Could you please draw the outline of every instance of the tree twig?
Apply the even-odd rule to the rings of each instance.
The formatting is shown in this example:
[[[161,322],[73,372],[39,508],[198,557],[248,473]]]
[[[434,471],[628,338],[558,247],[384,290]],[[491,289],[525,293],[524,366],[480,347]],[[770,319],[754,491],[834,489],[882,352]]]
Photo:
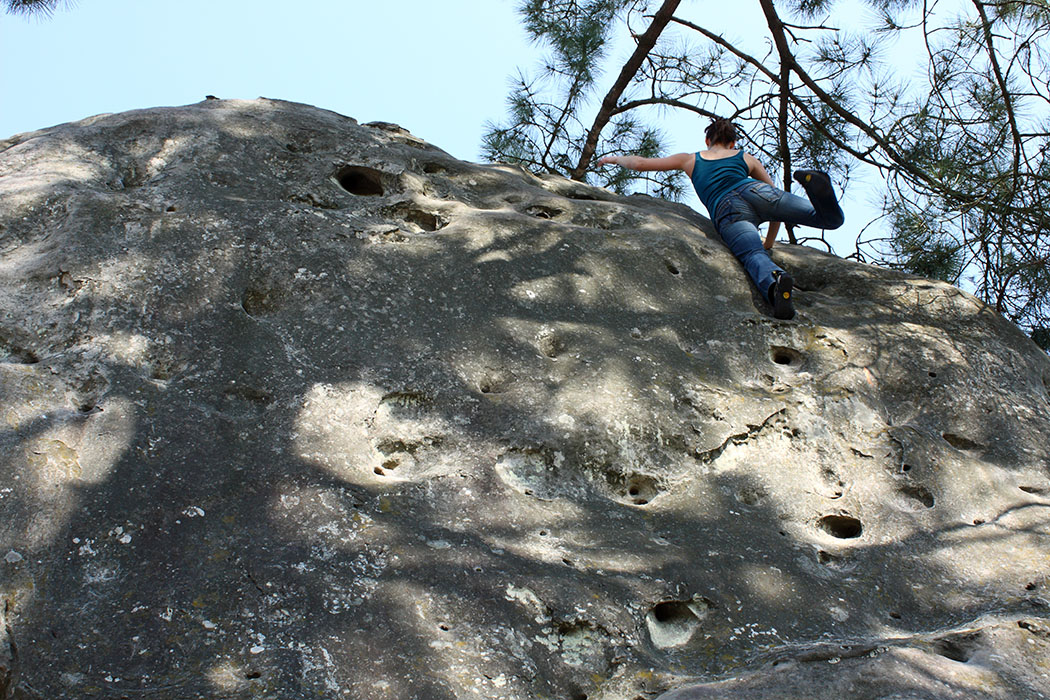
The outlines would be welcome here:
[[[666,0],[655,14],[652,22],[646,32],[640,36],[635,50],[623,67],[617,79],[606,95],[585,140],[577,165],[570,172],[571,179],[583,181],[589,164],[595,152],[600,134],[613,115],[619,99],[628,86],[671,18],[681,0]]]

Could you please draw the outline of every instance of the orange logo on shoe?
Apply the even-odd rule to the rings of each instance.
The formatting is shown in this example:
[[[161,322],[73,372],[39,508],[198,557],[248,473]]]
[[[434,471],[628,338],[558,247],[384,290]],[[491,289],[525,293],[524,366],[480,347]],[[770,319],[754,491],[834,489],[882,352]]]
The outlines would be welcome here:
[[[784,292],[783,294],[783,298],[788,299],[790,298],[790,292]]]

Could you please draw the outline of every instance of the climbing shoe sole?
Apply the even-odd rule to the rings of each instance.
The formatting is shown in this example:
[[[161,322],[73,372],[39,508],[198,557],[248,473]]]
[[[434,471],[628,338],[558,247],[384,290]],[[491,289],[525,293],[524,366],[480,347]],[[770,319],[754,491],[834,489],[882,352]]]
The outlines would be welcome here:
[[[771,292],[771,301],[773,308],[773,314],[776,319],[787,320],[793,318],[795,314],[792,298],[793,284],[793,280],[790,274],[786,272],[780,272],[776,277]]]

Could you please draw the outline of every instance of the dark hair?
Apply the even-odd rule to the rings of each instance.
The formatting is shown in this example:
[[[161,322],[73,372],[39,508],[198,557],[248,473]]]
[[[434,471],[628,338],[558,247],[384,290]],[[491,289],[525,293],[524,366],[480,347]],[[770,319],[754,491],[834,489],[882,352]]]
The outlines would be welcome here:
[[[712,122],[705,130],[706,139],[715,145],[720,145],[729,146],[736,142],[738,138],[738,132],[737,128],[732,122],[727,119],[721,118],[715,118]]]

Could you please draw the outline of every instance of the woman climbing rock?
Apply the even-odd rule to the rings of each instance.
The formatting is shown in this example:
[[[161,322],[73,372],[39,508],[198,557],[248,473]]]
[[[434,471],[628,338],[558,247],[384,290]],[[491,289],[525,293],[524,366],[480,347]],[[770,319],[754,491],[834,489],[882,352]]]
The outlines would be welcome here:
[[[602,157],[597,164],[614,164],[637,171],[659,171],[682,170],[689,176],[700,200],[706,207],[717,231],[736,258],[741,262],[758,289],[771,304],[776,319],[791,319],[795,314],[792,299],[793,281],[790,274],[774,263],[766,251],[772,247],[782,222],[833,230],[842,225],[844,217],[827,174],[817,170],[798,170],[793,175],[807,193],[809,200],[777,189],[763,165],[754,157],[737,148],[738,133],[734,124],[727,119],[715,119],[705,130],[707,150],[695,153],[682,153],[662,158],[647,158],[631,155]],[[759,235],[758,223],[770,222],[764,242]]]

